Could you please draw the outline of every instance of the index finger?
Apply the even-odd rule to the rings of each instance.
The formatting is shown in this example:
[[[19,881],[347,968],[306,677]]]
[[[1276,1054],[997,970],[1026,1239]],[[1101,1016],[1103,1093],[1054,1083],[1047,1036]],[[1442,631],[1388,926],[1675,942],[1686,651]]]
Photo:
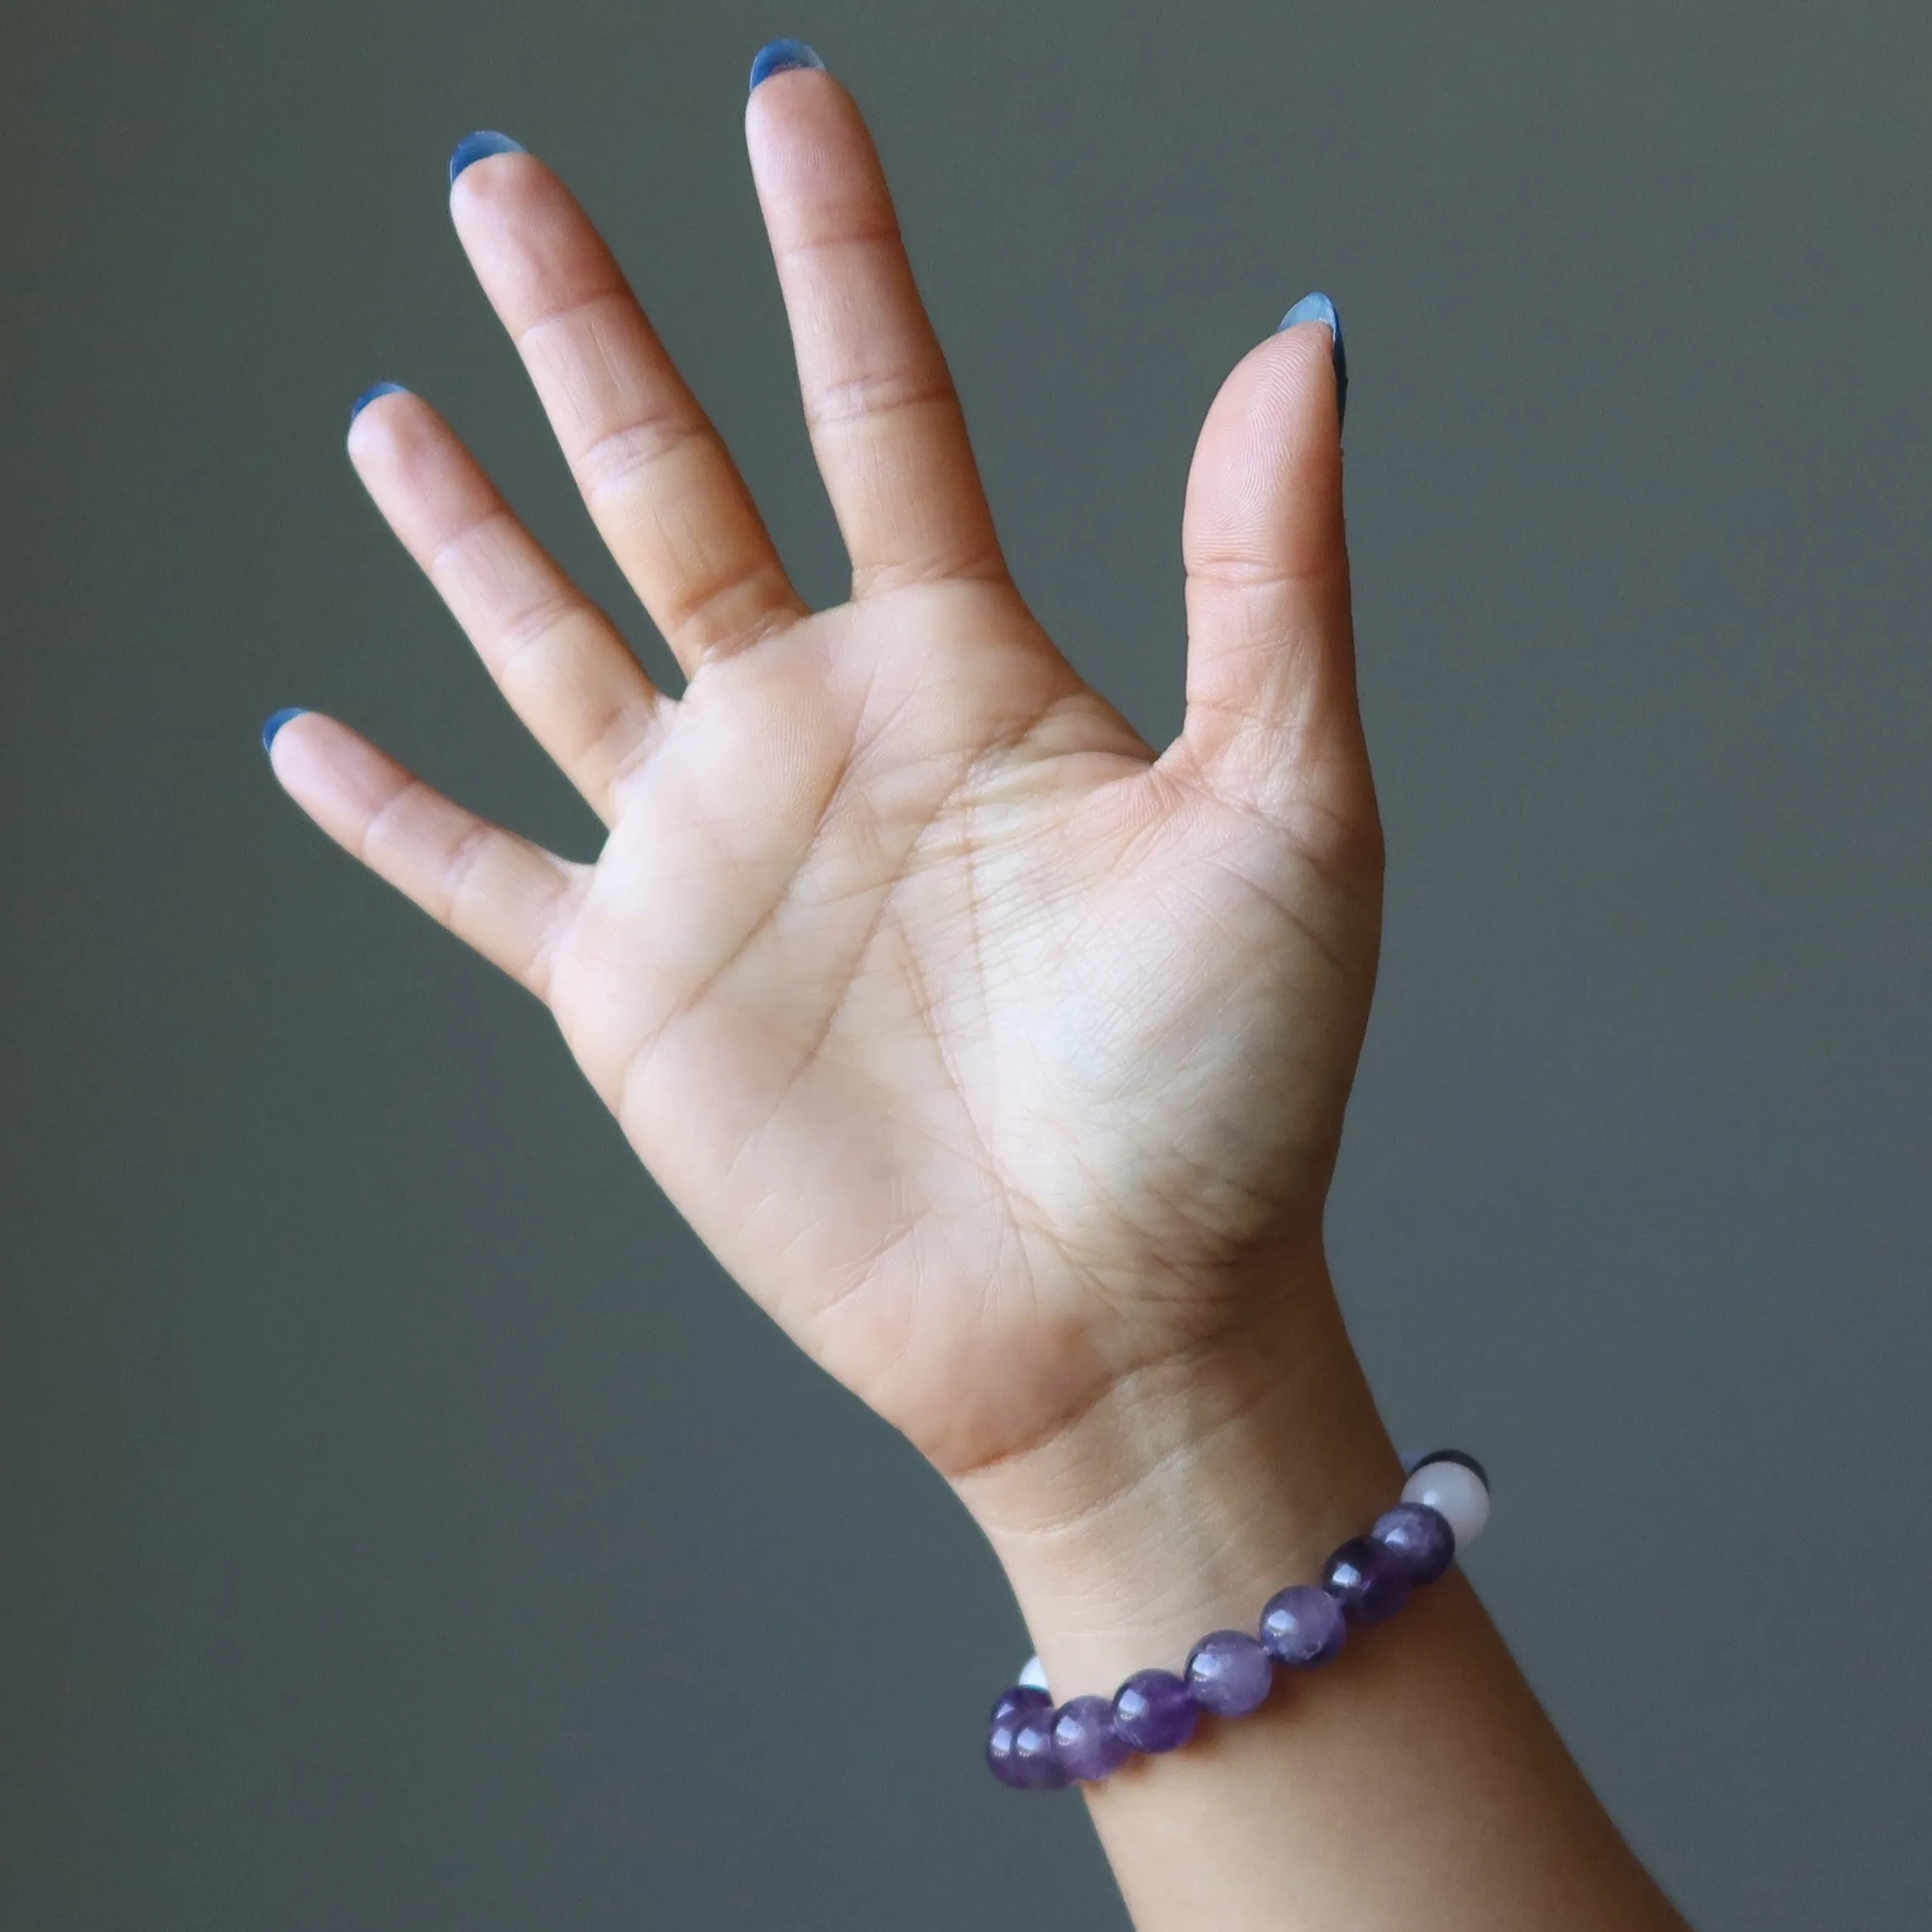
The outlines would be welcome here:
[[[1005,577],[1005,567],[952,377],[915,283],[879,157],[855,102],[808,49],[788,42],[782,62],[764,73],[771,49],[755,64],[747,125],[751,159],[787,310],[813,447],[852,563],[855,597],[905,583]]]

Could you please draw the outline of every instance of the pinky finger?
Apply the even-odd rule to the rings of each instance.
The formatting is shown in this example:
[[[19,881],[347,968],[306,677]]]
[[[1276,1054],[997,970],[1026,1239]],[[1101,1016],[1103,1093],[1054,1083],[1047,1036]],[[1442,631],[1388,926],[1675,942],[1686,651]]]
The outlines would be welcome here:
[[[485,957],[542,999],[547,998],[553,946],[574,908],[584,870],[468,811],[419,780],[349,729],[326,716],[304,711],[278,715],[264,733],[274,774],[292,800],[331,838]]]

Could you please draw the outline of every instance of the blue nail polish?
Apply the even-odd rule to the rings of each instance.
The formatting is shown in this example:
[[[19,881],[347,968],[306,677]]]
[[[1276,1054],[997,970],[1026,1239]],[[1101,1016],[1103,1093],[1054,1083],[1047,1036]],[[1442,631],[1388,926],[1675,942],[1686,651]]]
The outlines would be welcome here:
[[[498,154],[525,153],[522,145],[504,133],[493,131],[478,131],[463,138],[454,149],[449,160],[449,179],[452,185],[466,169],[479,161]]]
[[[385,381],[374,384],[355,399],[350,407],[349,420],[351,426],[365,408],[374,401],[388,395],[408,393],[404,387],[396,382]]]
[[[749,88],[754,91],[762,82],[779,73],[802,69],[824,71],[825,63],[819,54],[807,43],[795,39],[776,39],[759,50],[751,66]]]
[[[1334,303],[1327,295],[1316,292],[1304,297],[1285,314],[1276,332],[1306,321],[1320,321],[1328,327],[1332,339],[1339,420],[1345,415],[1348,383],[1347,362],[1342,329]]]
[[[264,751],[269,751],[276,737],[283,727],[294,719],[304,714],[305,707],[292,707],[278,710],[268,718],[263,726],[262,735]]]

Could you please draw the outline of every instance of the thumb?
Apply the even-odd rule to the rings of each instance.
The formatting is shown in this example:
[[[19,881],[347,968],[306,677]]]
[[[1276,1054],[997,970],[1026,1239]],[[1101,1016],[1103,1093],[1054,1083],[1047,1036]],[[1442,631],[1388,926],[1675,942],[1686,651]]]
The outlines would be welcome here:
[[[1277,813],[1300,800],[1348,816],[1352,805],[1374,817],[1355,693],[1339,425],[1347,379],[1340,325],[1328,298],[1314,295],[1295,306],[1275,335],[1250,353],[1231,374],[1211,407],[1199,441],[1189,480],[1184,525],[1189,630],[1187,715],[1181,748],[1216,788]]]

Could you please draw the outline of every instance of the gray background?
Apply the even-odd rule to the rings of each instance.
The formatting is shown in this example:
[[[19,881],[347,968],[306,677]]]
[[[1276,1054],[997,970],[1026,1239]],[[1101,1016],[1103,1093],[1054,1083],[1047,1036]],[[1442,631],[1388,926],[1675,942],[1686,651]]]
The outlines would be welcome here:
[[[468,800],[581,854],[593,835],[361,497],[339,451],[348,399],[391,376],[442,404],[544,534],[634,625],[446,225],[444,157],[472,126],[505,126],[561,165],[601,221],[744,463],[809,594],[836,596],[841,563],[809,465],[738,127],[745,65],[770,32],[807,35],[856,88],[880,132],[1023,586],[1075,659],[1156,737],[1176,725],[1182,653],[1176,518],[1192,435],[1222,373],[1308,287],[1337,296],[1354,354],[1350,495],[1367,707],[1393,850],[1385,974],[1332,1215],[1349,1314],[1400,1437],[1466,1441],[1493,1464],[1501,1510],[1472,1569],[1612,1810],[1703,1929],[1922,1926],[1928,1872],[1926,1445],[1932,685],[1926,651],[1932,19],[1922,5],[1143,7],[855,5],[178,4],[10,0],[4,32],[4,631],[0,633],[4,1289],[0,1291],[0,1920],[11,1929],[1121,1926],[1079,1806],[1000,1792],[976,1762],[982,1709],[1024,1650],[1001,1578],[942,1487],[738,1298],[640,1175],[532,1004],[324,844],[272,787],[254,733],[286,702],[334,708]]]

